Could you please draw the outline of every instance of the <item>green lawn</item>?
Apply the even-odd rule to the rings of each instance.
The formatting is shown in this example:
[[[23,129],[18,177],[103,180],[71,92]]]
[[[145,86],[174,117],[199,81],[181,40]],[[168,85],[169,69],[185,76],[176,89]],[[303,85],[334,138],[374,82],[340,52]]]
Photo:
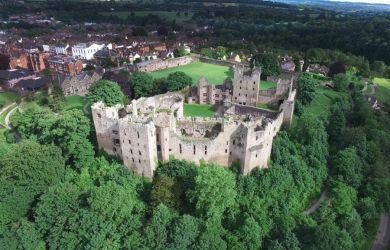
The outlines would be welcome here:
[[[78,96],[74,95],[76,96],[70,96],[66,97],[66,103],[64,109],[64,110],[68,110],[75,109],[83,110],[83,108],[87,102],[85,97]]]
[[[189,12],[188,15],[185,15],[185,12],[180,12],[180,16],[179,14],[178,16],[176,11],[133,11],[133,12],[136,16],[141,17],[148,16],[149,14],[158,16],[159,17],[164,20],[171,22],[171,21],[176,20],[177,23],[181,23],[192,19],[193,13]],[[106,16],[112,16],[110,15],[116,16],[122,19],[126,19],[130,16],[131,19],[131,11],[116,11],[112,12],[105,12],[99,13]]]
[[[177,67],[169,68],[152,72],[150,72],[153,78],[160,78],[167,77],[171,73],[178,71],[181,71],[192,77],[193,83],[197,83],[198,80],[203,76],[205,76],[211,84],[222,84],[225,79],[229,77],[233,77],[233,73],[229,67],[211,64],[200,62],[193,62],[193,63]]]
[[[316,95],[310,105],[306,108],[305,112],[309,112],[316,116],[323,118],[324,117],[328,114],[331,104],[338,98],[345,98],[346,94],[345,93],[337,92],[331,89],[322,87],[318,87],[316,91]]]
[[[213,117],[215,113],[215,109],[214,106],[206,104],[184,104],[184,116],[199,117]]]
[[[260,83],[260,90],[268,90],[266,89],[276,88],[277,86],[277,84],[276,83],[264,80],[261,80]]]
[[[376,94],[375,94],[380,103],[387,105],[385,106],[390,106],[390,79],[379,78],[375,78],[373,82],[377,85]]]
[[[0,92],[0,110],[5,106],[9,104],[10,103],[15,102],[19,102],[21,98],[15,93],[13,92]]]

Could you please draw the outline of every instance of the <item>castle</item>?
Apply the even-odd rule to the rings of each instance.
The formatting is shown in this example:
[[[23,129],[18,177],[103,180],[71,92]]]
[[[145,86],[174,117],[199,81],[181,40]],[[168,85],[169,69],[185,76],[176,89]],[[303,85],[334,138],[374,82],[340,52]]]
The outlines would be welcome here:
[[[159,161],[164,162],[169,160],[170,156],[180,159],[198,162],[202,160],[228,166],[235,161],[240,161],[242,173],[246,174],[256,167],[266,168],[271,152],[273,138],[283,125],[290,126],[294,108],[295,90],[292,89],[292,81],[277,112],[255,107],[259,103],[260,93],[259,89],[261,70],[257,68],[250,70],[240,66],[235,68],[233,83],[229,84],[227,80],[223,85],[210,85],[205,78],[200,79],[197,86],[186,95],[178,93],[169,93],[152,97],[134,100],[126,107],[119,105],[112,107],[105,106],[102,102],[96,103],[92,106],[92,113],[99,147],[109,154],[121,158],[127,167],[140,175],[152,177]],[[187,102],[208,103],[218,105],[216,114],[214,118],[191,117],[183,117],[183,106],[186,99]]]

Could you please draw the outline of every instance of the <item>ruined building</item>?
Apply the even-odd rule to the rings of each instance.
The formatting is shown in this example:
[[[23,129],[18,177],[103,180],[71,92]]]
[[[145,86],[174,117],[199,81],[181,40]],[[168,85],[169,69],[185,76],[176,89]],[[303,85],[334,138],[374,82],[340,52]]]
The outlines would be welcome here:
[[[256,69],[243,77],[244,72],[238,71],[242,80],[233,81],[232,99],[227,100],[222,98],[204,101],[202,96],[200,102],[215,103],[220,106],[215,118],[183,117],[183,105],[186,97],[178,93],[169,93],[152,97],[133,100],[131,104],[125,107],[120,105],[109,107],[100,102],[92,105],[92,113],[99,147],[105,150],[108,154],[118,156],[128,168],[141,175],[152,177],[159,161],[164,162],[169,160],[170,156],[180,159],[198,162],[202,160],[228,166],[235,160],[241,163],[242,173],[246,174],[256,167],[266,168],[271,153],[273,138],[283,125],[290,126],[294,108],[295,90],[289,89],[287,97],[282,103],[278,111],[265,110],[255,107],[259,91],[260,70]],[[223,87],[212,90],[222,95],[228,95],[230,85],[226,83]],[[241,104],[235,102],[235,96]]]

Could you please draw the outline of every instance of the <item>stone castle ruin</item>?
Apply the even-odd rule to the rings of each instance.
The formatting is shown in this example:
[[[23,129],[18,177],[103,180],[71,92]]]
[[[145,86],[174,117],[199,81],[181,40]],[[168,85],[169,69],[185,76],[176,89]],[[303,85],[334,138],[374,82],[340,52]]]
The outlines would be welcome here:
[[[256,68],[248,71],[241,68],[235,70],[233,82],[226,81],[221,85],[210,85],[205,78],[200,79],[197,88],[192,88],[188,94],[171,93],[133,100],[130,105],[109,107],[100,102],[92,105],[92,113],[99,147],[105,150],[109,154],[121,158],[126,166],[137,174],[152,177],[159,162],[167,162],[171,155],[177,159],[188,160],[198,162],[202,160],[228,166],[235,161],[240,161],[242,173],[246,174],[256,167],[265,168],[270,158],[273,138],[283,125],[290,126],[294,107],[294,102],[296,91],[290,86],[278,111],[256,108],[260,96],[259,85],[261,70]],[[218,105],[218,112],[214,118],[191,117],[184,117],[183,112],[184,101],[200,103],[208,103]]]

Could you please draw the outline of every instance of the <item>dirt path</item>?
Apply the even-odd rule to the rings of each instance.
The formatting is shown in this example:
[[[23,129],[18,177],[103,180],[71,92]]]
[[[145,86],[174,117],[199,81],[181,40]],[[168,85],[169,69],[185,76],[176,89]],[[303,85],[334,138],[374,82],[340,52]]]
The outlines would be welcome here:
[[[21,140],[21,136],[20,135],[17,131],[12,125],[10,122],[11,115],[19,108],[19,105],[13,108],[13,109],[9,111],[5,118],[5,124],[6,128],[12,131],[14,135],[15,139],[15,140],[17,143]]]
[[[388,249],[389,244],[390,240],[390,218],[389,214],[382,214],[378,228],[376,237],[372,245],[371,250],[384,250]]]
[[[4,112],[9,108],[14,105],[16,105],[15,101],[14,103],[12,103],[4,107],[0,110],[0,115]]]
[[[327,198],[328,188],[326,187],[322,192],[320,196],[316,202],[310,207],[306,210],[304,212],[305,215],[309,215],[315,212],[320,206],[323,201]]]

